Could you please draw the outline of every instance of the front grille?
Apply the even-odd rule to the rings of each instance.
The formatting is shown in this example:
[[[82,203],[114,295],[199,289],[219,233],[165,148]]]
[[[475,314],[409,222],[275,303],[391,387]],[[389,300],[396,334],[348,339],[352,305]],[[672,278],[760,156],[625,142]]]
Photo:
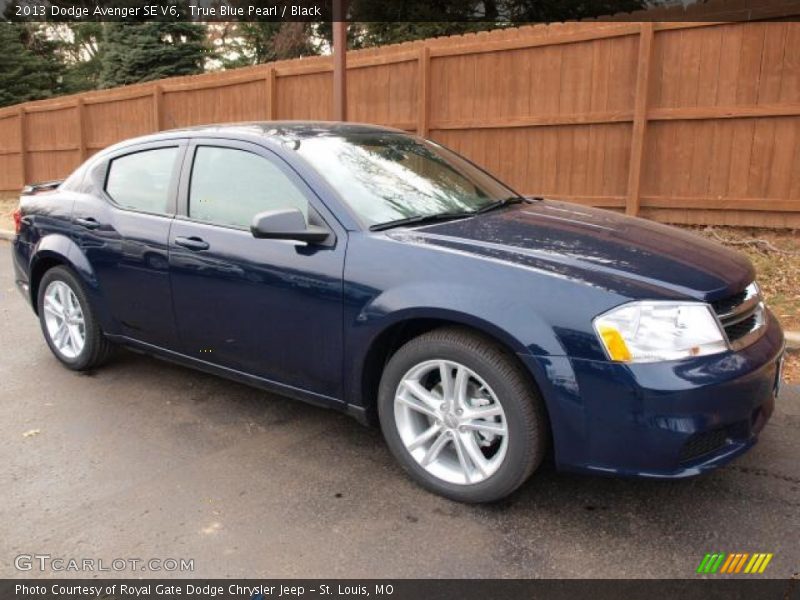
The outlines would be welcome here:
[[[754,282],[740,292],[711,303],[725,331],[732,349],[738,350],[756,341],[765,332],[766,311],[758,287]]]
[[[695,434],[682,446],[679,456],[680,463],[690,462],[698,458],[716,451],[723,447],[727,442],[728,436],[725,429],[719,429]]]
[[[733,295],[711,303],[716,313],[721,315],[729,313],[736,307],[742,303],[747,297],[748,291],[745,289],[738,293]]]
[[[752,314],[744,320],[729,326],[725,327],[725,330],[729,340],[732,343],[741,339],[753,330],[756,324],[756,315]]]

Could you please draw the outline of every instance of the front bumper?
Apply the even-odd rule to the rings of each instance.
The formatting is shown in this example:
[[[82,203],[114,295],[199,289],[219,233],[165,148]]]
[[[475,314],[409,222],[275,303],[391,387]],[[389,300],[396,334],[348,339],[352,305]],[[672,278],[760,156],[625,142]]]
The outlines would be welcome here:
[[[773,411],[779,370],[784,344],[781,328],[772,314],[768,313],[767,331],[758,341],[740,351],[686,360],[633,365],[562,357],[521,356],[536,377],[546,401],[552,426],[557,466],[563,469],[645,477],[674,478],[695,475],[722,465],[751,448]]]

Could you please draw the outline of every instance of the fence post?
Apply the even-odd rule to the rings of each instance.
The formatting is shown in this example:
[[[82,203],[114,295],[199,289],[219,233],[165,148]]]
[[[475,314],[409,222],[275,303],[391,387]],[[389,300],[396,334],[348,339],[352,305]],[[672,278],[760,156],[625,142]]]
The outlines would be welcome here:
[[[155,132],[163,129],[162,122],[162,103],[163,89],[161,85],[155,85],[153,89],[153,119]]]
[[[87,142],[85,130],[85,106],[84,99],[82,96],[77,99],[76,105],[77,115],[78,140],[79,162],[82,163],[87,159]]]
[[[22,182],[20,186],[21,187],[25,186],[28,182],[27,146],[27,135],[26,112],[24,105],[19,106],[18,113],[20,148],[20,171]]]
[[[645,22],[641,24],[636,85],[634,104],[634,110],[626,204],[626,214],[635,215],[639,214],[641,179],[641,175],[647,119],[647,113],[650,69],[654,34],[654,22]]]
[[[430,104],[430,49],[426,44],[420,48],[418,60],[418,99],[417,114],[418,118],[417,129],[418,136],[427,137],[429,133],[429,122],[430,118],[429,114]]]
[[[333,121],[347,121],[347,40],[348,36],[347,25],[347,16],[348,4],[347,0],[333,0],[332,7],[333,52],[332,69],[333,80],[332,91],[332,99]]]
[[[277,80],[275,66],[268,67],[265,79],[266,87],[267,113],[267,120],[275,120],[277,117]]]

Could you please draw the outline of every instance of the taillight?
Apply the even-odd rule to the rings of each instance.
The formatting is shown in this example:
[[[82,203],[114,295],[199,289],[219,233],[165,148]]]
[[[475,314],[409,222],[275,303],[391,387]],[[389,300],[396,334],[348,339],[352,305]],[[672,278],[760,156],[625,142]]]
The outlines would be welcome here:
[[[17,208],[13,213],[13,218],[15,229],[15,233],[19,235],[21,228],[21,222],[22,218],[21,209]]]

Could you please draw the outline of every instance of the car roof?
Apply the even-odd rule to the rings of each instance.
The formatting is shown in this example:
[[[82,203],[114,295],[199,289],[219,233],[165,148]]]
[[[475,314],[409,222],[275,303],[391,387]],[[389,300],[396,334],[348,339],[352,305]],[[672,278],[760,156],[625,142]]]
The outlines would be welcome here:
[[[201,137],[214,137],[240,139],[261,138],[281,144],[304,138],[360,134],[393,133],[408,134],[405,131],[371,124],[331,121],[259,121],[201,125],[162,131],[135,138],[127,139],[111,147],[119,148],[131,145],[170,139]]]

